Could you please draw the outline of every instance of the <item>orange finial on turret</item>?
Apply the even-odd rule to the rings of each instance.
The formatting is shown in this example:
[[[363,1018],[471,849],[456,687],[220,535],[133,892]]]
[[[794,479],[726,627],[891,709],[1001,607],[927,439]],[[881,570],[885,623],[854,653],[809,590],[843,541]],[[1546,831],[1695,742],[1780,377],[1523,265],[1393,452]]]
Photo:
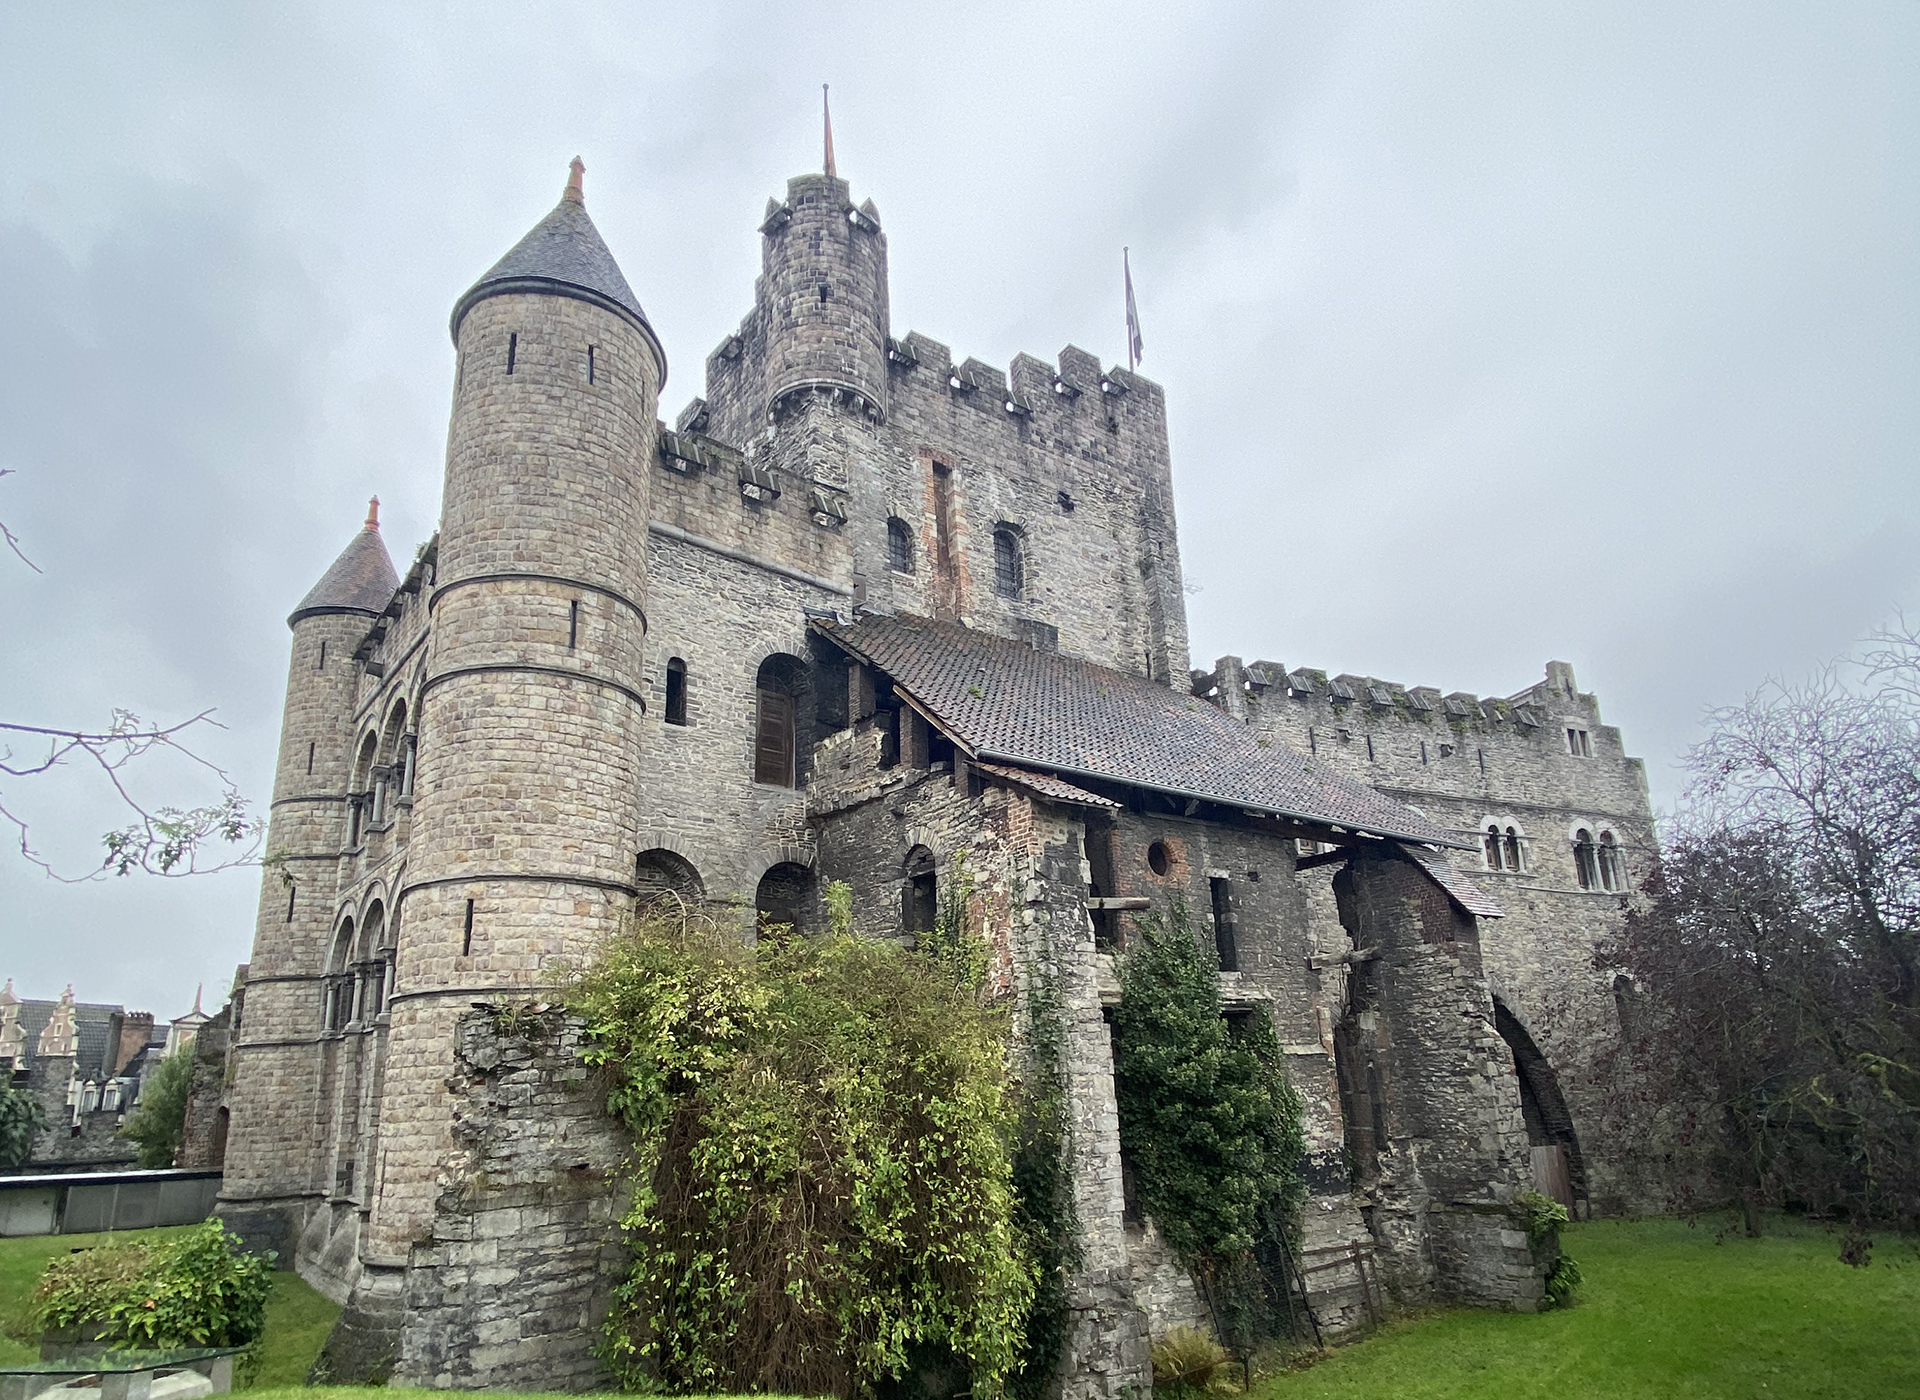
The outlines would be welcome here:
[[[583,178],[585,169],[583,161],[576,155],[570,163],[570,175],[562,198],[571,202],[584,204]]]
[[[366,530],[378,532],[379,528],[379,499],[377,495],[370,498],[368,514],[364,524]]]

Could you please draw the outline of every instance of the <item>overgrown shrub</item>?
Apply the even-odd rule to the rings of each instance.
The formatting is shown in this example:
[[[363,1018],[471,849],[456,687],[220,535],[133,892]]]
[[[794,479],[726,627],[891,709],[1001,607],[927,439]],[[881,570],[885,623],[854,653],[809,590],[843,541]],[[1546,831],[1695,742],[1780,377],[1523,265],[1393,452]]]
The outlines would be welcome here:
[[[274,1256],[245,1253],[237,1236],[227,1233],[219,1220],[212,1220],[189,1232],[165,1239],[100,1246],[52,1259],[33,1300],[33,1318],[44,1329],[75,1329],[111,1348],[140,1350],[250,1345],[263,1331]]]
[[[1017,1220],[1010,1161],[1006,1010],[982,1004],[966,930],[949,930],[921,953],[853,935],[845,895],[829,890],[830,930],[814,939],[768,929],[751,949],[695,910],[644,910],[567,989],[568,1004],[587,1020],[588,1058],[610,1075],[609,1107],[634,1134],[633,1198],[623,1226],[635,1256],[608,1322],[606,1357],[624,1385],[681,1392],[707,1391],[863,1395],[931,1353],[951,1352],[971,1374],[974,1396],[998,1396],[1017,1362],[1035,1287],[1034,1253]]]
[[[1151,1347],[1151,1355],[1154,1395],[1160,1398],[1194,1396],[1225,1387],[1230,1359],[1225,1349],[1207,1332],[1191,1327],[1177,1327],[1170,1330]]]
[[[172,1167],[183,1133],[193,1065],[193,1055],[190,1045],[165,1056],[143,1083],[138,1104],[119,1130],[119,1135],[136,1143],[139,1165],[149,1168]]]
[[[1295,1229],[1304,1197],[1302,1104],[1285,1073],[1277,1037],[1266,1015],[1250,1014],[1231,1026],[1223,1019],[1214,960],[1192,936],[1184,908],[1176,904],[1166,915],[1140,918],[1120,968],[1122,999],[1114,1014],[1116,1049],[1115,1077],[1122,1147],[1136,1174],[1140,1202],[1182,1261],[1206,1277],[1253,1252],[1259,1243]]]
[[[46,1114],[38,1101],[29,1090],[0,1085],[0,1168],[11,1168],[27,1162],[36,1136],[47,1126]]]

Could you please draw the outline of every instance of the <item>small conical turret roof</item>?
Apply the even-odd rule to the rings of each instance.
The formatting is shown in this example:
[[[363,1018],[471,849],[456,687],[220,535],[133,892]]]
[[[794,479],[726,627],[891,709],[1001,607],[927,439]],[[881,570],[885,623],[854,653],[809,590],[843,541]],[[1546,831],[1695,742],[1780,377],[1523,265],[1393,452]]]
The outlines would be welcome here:
[[[378,497],[370,501],[369,515],[361,532],[348,545],[288,619],[290,627],[306,617],[325,614],[360,613],[377,617],[391,601],[400,581],[381,537],[378,521]]]
[[[541,292],[584,299],[630,318],[658,344],[644,311],[585,208],[583,189],[584,164],[576,156],[571,164],[571,174],[560,203],[458,300],[450,322],[456,342],[463,317],[476,303],[490,296],[516,292]]]

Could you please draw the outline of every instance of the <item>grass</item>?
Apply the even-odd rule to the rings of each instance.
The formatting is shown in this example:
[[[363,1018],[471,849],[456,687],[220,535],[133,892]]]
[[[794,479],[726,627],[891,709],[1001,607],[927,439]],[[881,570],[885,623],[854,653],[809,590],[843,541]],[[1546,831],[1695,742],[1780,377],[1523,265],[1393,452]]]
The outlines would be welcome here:
[[[253,1390],[282,1394],[300,1386],[333,1324],[339,1308],[289,1271],[274,1274]],[[31,1298],[48,1261],[71,1251],[136,1236],[147,1238],[165,1237],[194,1227],[171,1227],[148,1231],[0,1239],[0,1365],[31,1361],[38,1357],[38,1342],[27,1318]],[[346,1389],[328,1389],[323,1400],[346,1400]],[[390,1400],[396,1392],[383,1390],[376,1393]],[[306,1400],[315,1400],[315,1392],[305,1392]]]
[[[1563,1232],[1564,1247],[1578,1260],[1586,1277],[1574,1307],[1531,1316],[1459,1310],[1399,1321],[1305,1369],[1256,1382],[1251,1400],[1323,1400],[1330,1397],[1392,1397],[1396,1400],[1718,1400],[1722,1397],[1792,1397],[1819,1400],[1920,1395],[1920,1241],[1883,1235],[1867,1268],[1853,1269],[1837,1261],[1839,1239],[1816,1226],[1770,1219],[1766,1237],[1721,1236],[1712,1223],[1650,1221],[1585,1223]]]

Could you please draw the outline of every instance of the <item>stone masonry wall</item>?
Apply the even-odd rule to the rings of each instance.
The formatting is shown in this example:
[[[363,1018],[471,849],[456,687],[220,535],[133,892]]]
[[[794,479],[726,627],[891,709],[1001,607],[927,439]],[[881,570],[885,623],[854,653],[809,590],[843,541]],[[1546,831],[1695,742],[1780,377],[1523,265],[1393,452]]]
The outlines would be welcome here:
[[[440,1174],[430,1236],[411,1250],[405,1283],[405,1320],[398,1337],[395,1383],[458,1389],[605,1390],[611,1382],[595,1353],[611,1293],[627,1262],[618,1226],[624,1199],[618,1177],[628,1150],[622,1131],[604,1112],[603,1091],[580,1062],[581,1026],[556,1011],[524,1004],[503,1016],[490,1009],[467,1009],[458,1020],[449,1084],[455,1146]]]

